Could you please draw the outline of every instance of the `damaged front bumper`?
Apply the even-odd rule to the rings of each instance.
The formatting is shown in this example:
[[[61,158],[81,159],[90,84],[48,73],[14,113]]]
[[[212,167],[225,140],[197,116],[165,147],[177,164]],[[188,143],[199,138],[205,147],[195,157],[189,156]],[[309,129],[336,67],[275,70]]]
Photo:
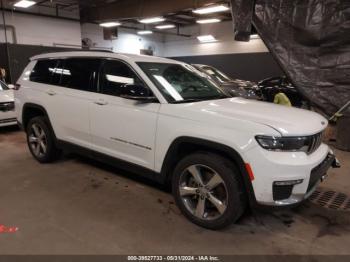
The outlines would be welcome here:
[[[286,185],[273,185],[274,202],[268,203],[264,203],[264,205],[275,206],[292,206],[300,203],[309,198],[315,190],[319,184],[325,180],[328,175],[327,173],[330,168],[340,168],[340,163],[333,153],[334,152],[330,152],[327,156],[319,165],[312,169],[309,180],[307,190],[305,194],[292,194],[293,190],[294,184]]]

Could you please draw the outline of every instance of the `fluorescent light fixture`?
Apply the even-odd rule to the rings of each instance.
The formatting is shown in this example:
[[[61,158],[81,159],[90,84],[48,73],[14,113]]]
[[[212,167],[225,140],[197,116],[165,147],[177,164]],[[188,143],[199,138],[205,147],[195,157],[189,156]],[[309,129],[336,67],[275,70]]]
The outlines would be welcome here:
[[[197,38],[200,42],[207,43],[212,42],[216,42],[217,40],[214,36],[210,35],[201,35],[203,36],[198,36]]]
[[[225,5],[213,5],[215,6],[210,6],[197,9],[193,10],[193,13],[200,14],[208,14],[212,13],[223,12],[229,10],[229,7]]]
[[[138,31],[137,34],[142,35],[146,35],[153,34],[153,32],[149,30],[145,30],[141,31]]]
[[[216,18],[212,18],[214,19],[205,19],[197,20],[197,23],[202,24],[216,23],[221,22],[221,20]]]
[[[22,0],[17,2],[13,5],[16,7],[27,8],[32,6],[36,4],[36,2],[34,1],[24,0]]]
[[[176,28],[175,27],[175,25],[171,24],[168,24],[164,25],[160,25],[156,26],[156,28],[161,30],[166,29]]]
[[[103,27],[109,28],[112,27],[116,27],[121,25],[121,23],[117,22],[104,22],[106,23],[101,23],[100,26]]]
[[[252,34],[251,36],[250,34],[250,39],[259,39],[260,38],[258,34]]]
[[[140,23],[148,24],[153,23],[157,23],[165,21],[165,18],[161,17],[154,17],[150,18],[147,18],[139,20]]]

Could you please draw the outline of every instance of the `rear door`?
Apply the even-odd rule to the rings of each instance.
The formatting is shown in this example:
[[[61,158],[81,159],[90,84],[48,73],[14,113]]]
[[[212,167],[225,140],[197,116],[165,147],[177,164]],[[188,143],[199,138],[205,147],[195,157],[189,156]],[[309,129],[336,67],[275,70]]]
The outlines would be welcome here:
[[[58,130],[62,140],[85,147],[90,147],[91,143],[89,113],[89,104],[94,100],[93,98],[97,91],[95,81],[100,65],[100,60],[93,58],[71,58],[62,60],[62,68],[56,69],[56,72],[61,74],[60,81],[60,89],[57,102],[52,105],[52,108],[56,118],[59,123],[56,130]]]
[[[54,60],[38,61],[38,66],[35,67],[31,76],[31,81],[41,82],[40,89],[44,95],[41,99],[45,105],[44,106],[48,113],[53,128],[58,139],[67,142],[86,147],[90,147],[91,143],[89,119],[89,104],[93,99],[93,93],[97,92],[95,81],[96,75],[99,69],[100,60],[92,58],[67,58],[69,59]],[[36,79],[36,75],[43,77],[45,75],[47,79]]]

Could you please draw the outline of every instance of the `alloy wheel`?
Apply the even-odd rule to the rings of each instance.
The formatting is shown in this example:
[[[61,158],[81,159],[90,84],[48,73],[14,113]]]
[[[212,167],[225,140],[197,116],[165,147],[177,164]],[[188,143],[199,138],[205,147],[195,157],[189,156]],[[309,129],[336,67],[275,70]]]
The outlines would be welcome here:
[[[28,138],[30,147],[31,147],[33,153],[36,157],[40,158],[46,155],[47,151],[47,138],[44,130],[38,124],[34,123],[31,127],[30,132]]]
[[[208,166],[202,165],[192,165],[184,170],[180,177],[179,190],[180,197],[183,203],[189,212],[196,217],[203,220],[212,220],[221,217],[227,209],[228,201],[228,194],[225,182],[217,172]]]

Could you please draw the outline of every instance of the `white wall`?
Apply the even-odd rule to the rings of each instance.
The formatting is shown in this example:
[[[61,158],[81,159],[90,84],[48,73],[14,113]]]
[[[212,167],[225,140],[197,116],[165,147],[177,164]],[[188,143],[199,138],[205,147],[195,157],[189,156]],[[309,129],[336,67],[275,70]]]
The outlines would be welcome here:
[[[6,24],[15,26],[16,30],[17,42],[19,44],[53,46],[57,44],[76,45],[81,46],[81,30],[80,23],[74,21],[52,18],[16,13],[6,12],[5,19],[6,17]],[[4,42],[4,30],[0,29],[0,42]]]
[[[91,39],[96,48],[109,48],[116,52],[140,54],[140,49],[147,49],[151,48],[156,56],[173,57],[241,53],[269,52],[260,39],[255,39],[248,42],[240,42],[234,41],[232,22],[227,22],[182,28],[181,33],[193,35],[189,38],[177,36],[155,34],[148,36],[141,36],[136,34],[136,31],[119,28],[119,35],[117,39],[112,41],[107,41],[103,39],[103,30],[99,25],[87,23],[81,25],[79,22],[17,13],[6,12],[6,23],[15,26],[17,38],[19,44],[37,45],[51,46],[61,44],[76,46],[80,46],[82,37]],[[212,43],[200,43],[195,36],[211,34],[218,38],[218,42]],[[4,30],[0,28],[0,42],[4,42]],[[11,33],[8,31],[8,36],[11,41]],[[176,32],[176,30],[172,30],[169,32]]]
[[[134,30],[128,30],[121,28],[118,29],[119,33],[118,39],[111,41],[103,40],[103,29],[99,25],[87,23],[82,25],[82,37],[91,39],[95,47],[109,48],[116,52],[139,54],[139,49],[147,49],[151,46],[156,56],[172,57],[189,56],[209,55],[220,54],[245,53],[269,52],[261,39],[254,39],[249,42],[242,42],[234,41],[233,31],[231,22],[224,22],[222,23],[188,27],[181,29],[181,34],[193,35],[189,38],[179,36],[154,34],[150,36],[138,36]],[[199,35],[205,35],[212,34],[218,39],[218,42],[212,43],[201,43],[195,38]],[[168,32],[176,32],[176,30],[172,30]]]
[[[118,38],[114,40],[103,40],[103,29],[97,24],[86,23],[82,25],[82,38],[88,38],[92,40],[94,47],[99,48],[104,48],[113,49],[114,52],[125,53],[140,54],[140,49],[147,49],[151,48],[154,52],[154,55],[159,56],[163,56],[163,49],[164,45],[162,36],[158,34],[154,34],[149,36],[141,36],[136,34],[137,31],[120,28],[118,28]]]
[[[180,31],[180,33],[193,35],[189,38],[174,36],[166,36],[165,41],[163,55],[168,57],[193,56],[223,54],[244,53],[269,52],[261,39],[253,39],[249,42],[239,42],[234,40],[233,29],[232,22],[221,22],[223,23],[201,25],[186,28]],[[195,38],[199,35],[208,35],[208,33],[216,37],[218,41],[213,43],[201,43]]]

